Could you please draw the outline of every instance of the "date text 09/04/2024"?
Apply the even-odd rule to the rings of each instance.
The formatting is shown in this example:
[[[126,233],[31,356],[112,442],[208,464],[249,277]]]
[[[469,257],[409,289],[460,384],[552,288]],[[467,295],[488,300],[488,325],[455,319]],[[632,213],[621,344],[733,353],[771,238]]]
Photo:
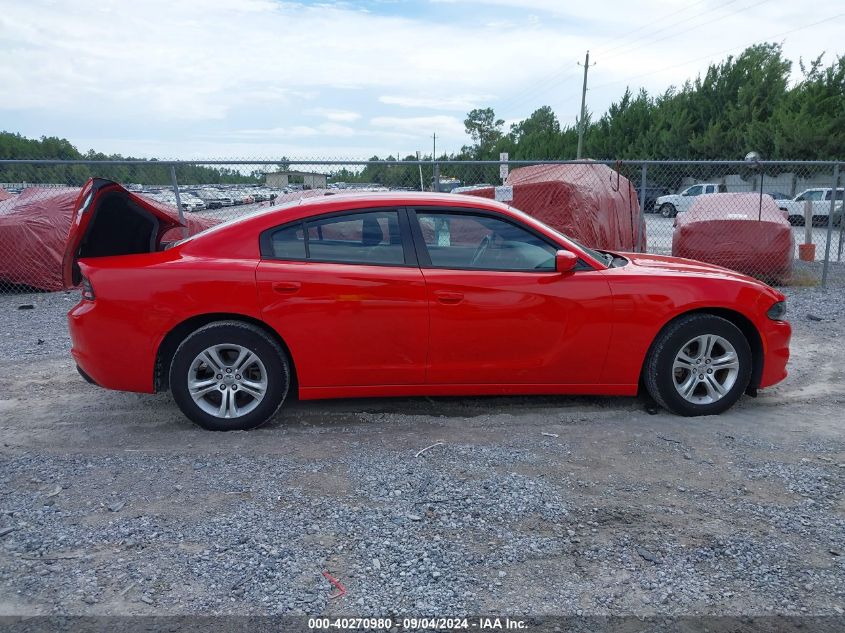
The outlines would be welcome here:
[[[325,629],[354,630],[360,629],[371,630],[388,630],[395,627],[410,630],[524,630],[526,626],[525,620],[495,617],[480,617],[474,618],[446,617],[440,618],[434,617],[393,619],[389,618],[322,618],[308,618],[308,628],[315,630]]]

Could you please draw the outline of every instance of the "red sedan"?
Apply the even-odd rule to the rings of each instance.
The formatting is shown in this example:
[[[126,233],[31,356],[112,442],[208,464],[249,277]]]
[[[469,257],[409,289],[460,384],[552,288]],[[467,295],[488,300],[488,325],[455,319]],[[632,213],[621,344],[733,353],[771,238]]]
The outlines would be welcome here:
[[[271,418],[292,390],[302,399],[431,395],[540,394],[636,395],[642,387],[662,406],[681,415],[715,414],[726,410],[742,396],[785,379],[790,337],[783,294],[749,277],[716,266],[668,257],[590,250],[516,209],[492,201],[466,196],[406,193],[343,195],[306,199],[223,224],[178,242],[163,245],[161,236],[176,225],[172,217],[133,198],[117,183],[95,178],[82,188],[63,266],[66,286],[82,286],[82,299],[68,314],[74,357],[84,378],[105,388],[150,393],[169,388],[182,411],[200,426],[215,430],[251,429]]]

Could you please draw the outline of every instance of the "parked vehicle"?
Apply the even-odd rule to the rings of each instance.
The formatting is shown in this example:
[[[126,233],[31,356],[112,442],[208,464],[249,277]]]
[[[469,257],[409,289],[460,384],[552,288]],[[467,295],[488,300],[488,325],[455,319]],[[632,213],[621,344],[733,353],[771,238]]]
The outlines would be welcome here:
[[[794,226],[805,226],[805,201],[809,201],[811,205],[812,221],[813,226],[826,226],[830,212],[831,199],[833,194],[833,188],[812,188],[802,192],[790,200],[779,200],[779,207],[787,213],[790,224]],[[842,200],[845,195],[845,189],[838,188],[836,194],[837,200]],[[839,226],[834,216],[834,225]]]
[[[656,198],[654,205],[663,218],[668,218],[674,217],[679,213],[687,211],[693,203],[696,196],[705,194],[720,193],[726,192],[726,188],[724,184],[709,183],[707,184],[699,184],[688,187],[679,194],[673,194],[660,196]]]
[[[672,242],[672,255],[712,263],[756,277],[770,283],[781,283],[791,276],[794,253],[794,241],[793,232],[786,218],[773,199],[768,195],[761,196],[757,193],[724,193],[698,196],[690,209],[676,218]]]
[[[150,393],[170,388],[176,403],[191,420],[212,430],[249,429],[270,419],[294,388],[300,399],[429,395],[547,394],[636,395],[641,384],[660,405],[686,416],[721,413],[746,394],[784,380],[791,329],[785,318],[785,296],[761,282],[721,267],[647,254],[621,254],[589,249],[514,208],[485,198],[431,193],[401,193],[318,196],[227,223],[167,246],[159,236],[179,223],[142,198],[130,209],[119,184],[97,178],[86,185],[78,199],[63,265],[66,286],[82,285],[82,298],[68,314],[73,356],[83,377],[105,388]]]
[[[670,195],[671,191],[666,187],[658,187],[660,186],[650,187],[646,186],[644,193],[644,197],[643,212],[656,212],[656,208],[655,204],[657,199],[662,196]],[[636,194],[638,198],[642,195],[641,188],[637,186],[635,189]]]
[[[233,206],[232,198],[213,188],[202,188],[195,191],[197,196],[206,203],[207,208],[211,209],[220,208],[226,206]]]
[[[189,192],[180,192],[180,198],[183,208],[190,212],[194,212],[204,210],[206,206],[205,202],[197,196]]]

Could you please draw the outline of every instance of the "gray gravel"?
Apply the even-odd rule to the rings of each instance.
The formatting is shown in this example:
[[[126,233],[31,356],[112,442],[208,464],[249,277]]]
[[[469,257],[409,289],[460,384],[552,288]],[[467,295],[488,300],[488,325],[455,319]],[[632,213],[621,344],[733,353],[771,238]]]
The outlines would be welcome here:
[[[0,296],[4,319],[1,368],[10,377],[0,405],[0,613],[121,614],[221,614],[320,613],[359,615],[485,613],[542,614],[841,614],[845,605],[845,439],[841,423],[843,367],[843,293],[791,287],[787,292],[796,330],[789,380],[721,416],[690,421],[660,413],[649,416],[637,400],[626,398],[493,398],[369,400],[290,404],[272,425],[249,433],[213,434],[186,423],[167,394],[148,396],[102,391],[81,381],[69,361],[63,316],[75,297],[58,294]],[[344,584],[348,594],[333,600],[325,570]]]

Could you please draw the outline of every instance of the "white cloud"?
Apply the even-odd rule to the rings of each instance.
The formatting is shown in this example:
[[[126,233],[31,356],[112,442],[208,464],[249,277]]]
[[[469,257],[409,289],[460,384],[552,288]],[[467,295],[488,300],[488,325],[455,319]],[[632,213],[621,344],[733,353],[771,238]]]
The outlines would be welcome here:
[[[460,95],[439,97],[412,95],[384,95],[379,97],[379,102],[389,105],[396,105],[402,107],[441,110],[452,110],[466,112],[474,108],[488,104],[495,99],[495,95]]]
[[[464,132],[464,126],[461,120],[451,116],[438,115],[436,116],[401,117],[391,117],[387,116],[375,117],[370,120],[371,126],[414,137],[422,135],[430,135],[437,133],[440,137],[461,136]]]
[[[361,114],[353,111],[325,108],[320,107],[306,111],[306,113],[324,117],[330,121],[341,122],[353,122],[361,118]]]
[[[220,149],[254,143],[256,153],[267,149],[264,139],[283,144],[299,138],[304,147],[334,146],[350,155],[369,146],[360,156],[430,147],[430,134],[438,132],[438,146],[455,150],[468,141],[461,122],[470,108],[493,106],[498,116],[509,120],[524,117],[541,105],[550,104],[564,122],[572,124],[580,96],[581,69],[576,65],[588,47],[593,51],[588,106],[598,114],[619,97],[627,82],[656,92],[682,82],[725,54],[768,37],[782,42],[789,59],[813,58],[826,49],[829,61],[842,48],[842,19],[777,36],[842,11],[829,4],[773,0],[755,9],[756,1],[679,3],[675,0],[595,0],[589,4],[546,0],[437,0],[414,4],[413,18],[398,16],[400,4],[381,14],[379,5],[368,4],[365,12],[354,2],[328,2],[317,5],[271,0],[98,0],[5,2],[0,13],[0,116],[4,127],[33,136],[56,134],[101,150],[96,141],[127,144],[107,150],[138,154],[139,148],[156,146],[136,139],[165,137],[177,151],[192,154],[210,138],[229,139]],[[414,116],[394,116],[402,108]]]

